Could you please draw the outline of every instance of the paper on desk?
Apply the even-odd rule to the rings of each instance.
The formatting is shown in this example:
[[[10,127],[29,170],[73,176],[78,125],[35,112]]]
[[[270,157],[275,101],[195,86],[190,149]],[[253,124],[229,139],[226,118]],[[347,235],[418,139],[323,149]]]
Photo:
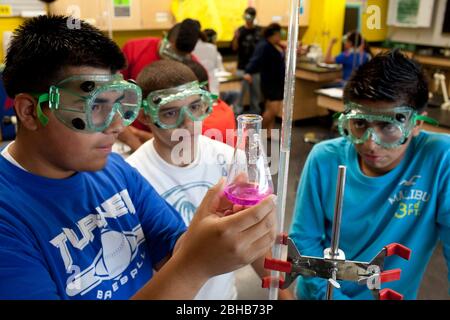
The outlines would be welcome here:
[[[214,75],[219,78],[223,78],[228,77],[232,75],[232,73],[225,71],[221,71],[219,70],[214,72]]]
[[[320,67],[330,69],[337,69],[341,66],[338,64],[330,64],[326,63],[321,62],[317,63],[317,66]]]
[[[325,95],[331,97],[341,99],[343,98],[343,89],[341,88],[328,88],[324,89],[320,89],[316,91],[317,93]]]

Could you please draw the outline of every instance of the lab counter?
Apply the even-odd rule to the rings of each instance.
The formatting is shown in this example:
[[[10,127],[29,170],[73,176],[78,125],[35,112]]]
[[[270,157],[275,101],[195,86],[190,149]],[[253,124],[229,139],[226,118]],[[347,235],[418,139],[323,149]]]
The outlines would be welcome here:
[[[298,120],[328,115],[328,111],[325,110],[318,107],[315,91],[321,88],[324,84],[336,81],[342,77],[342,72],[340,68],[335,68],[319,67],[316,63],[301,61],[297,63],[296,74],[295,92],[293,114],[293,120]],[[282,111],[277,116],[282,117]]]

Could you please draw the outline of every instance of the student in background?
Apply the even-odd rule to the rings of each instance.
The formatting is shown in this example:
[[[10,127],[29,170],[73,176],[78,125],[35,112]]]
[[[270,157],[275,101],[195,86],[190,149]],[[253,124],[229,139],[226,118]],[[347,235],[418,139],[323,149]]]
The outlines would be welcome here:
[[[126,79],[135,79],[142,69],[153,62],[163,59],[175,60],[181,62],[191,60],[197,60],[192,53],[199,38],[200,32],[200,27],[198,21],[191,19],[186,19],[171,28],[168,33],[163,39],[159,38],[149,37],[141,39],[136,39],[126,42],[122,50],[127,60],[127,66],[121,71]],[[126,144],[134,151],[143,143],[151,138],[152,134],[145,125],[135,121],[132,126],[126,128],[119,136],[119,140]]]
[[[369,61],[371,57],[370,54],[368,45],[364,39],[358,31],[352,31],[344,36],[344,51],[333,59],[332,54],[332,50],[334,46],[337,42],[336,38],[331,39],[330,43],[328,47],[325,59],[325,63],[332,63],[341,64],[343,69],[343,82],[341,82],[340,86],[344,86],[346,81],[348,81],[353,72],[357,70],[360,66]]]
[[[210,92],[216,95],[219,95],[219,80],[215,73],[224,69],[222,62],[222,57],[218,50],[216,44],[208,42],[208,38],[204,32],[200,32],[200,37],[194,49],[193,53],[198,59],[198,60],[207,71],[208,75]],[[209,30],[214,32],[214,30],[210,29]]]
[[[241,94],[239,90],[235,90],[221,91],[219,90],[219,94],[221,99],[228,105],[235,109],[235,107],[239,101]],[[215,30],[211,29],[205,29],[203,32],[206,38],[206,42],[213,44],[217,47],[217,34]],[[218,57],[217,55],[218,60],[217,62],[218,70],[221,71],[227,72],[223,64],[223,58],[220,52],[218,50]],[[219,84],[219,88],[220,90],[220,82]]]
[[[261,89],[265,102],[265,110],[263,114],[263,128],[268,129],[268,137],[271,138],[270,131],[274,126],[276,117],[281,111],[284,91],[285,63],[285,49],[281,43],[281,27],[278,23],[273,23],[264,29],[264,39],[258,44],[252,57],[245,69],[244,79],[251,83],[254,79],[252,74],[259,72],[261,75]]]
[[[257,44],[262,39],[262,28],[255,24],[256,11],[253,7],[249,7],[245,10],[244,15],[245,25],[236,30],[232,43],[232,49],[237,52],[238,56],[237,75],[242,77],[245,73],[245,69],[251,58]],[[235,108],[236,115],[242,114],[244,106],[244,98],[247,93],[249,93],[250,106],[249,113],[261,114],[261,110],[259,104],[261,100],[260,85],[259,74],[255,72],[252,76],[253,81],[249,82],[243,78],[240,99]]]

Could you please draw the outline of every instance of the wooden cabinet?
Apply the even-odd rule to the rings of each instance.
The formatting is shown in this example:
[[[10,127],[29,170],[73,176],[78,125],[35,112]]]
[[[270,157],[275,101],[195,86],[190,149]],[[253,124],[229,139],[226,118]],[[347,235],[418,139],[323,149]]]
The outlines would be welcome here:
[[[175,23],[175,19],[171,11],[171,4],[172,0],[160,0],[156,1],[150,0],[141,0],[141,6],[142,28],[147,29],[170,29],[173,25]]]
[[[110,24],[113,31],[136,30],[143,29],[142,21],[143,21],[141,5],[144,3],[152,3],[155,1],[143,0],[129,0],[129,6],[121,7],[116,7],[113,0],[104,0],[100,1],[90,0],[59,0],[49,5],[49,11],[51,14],[74,15],[79,15],[80,18],[91,23],[102,30],[108,30]],[[111,16],[111,20],[108,18]]]
[[[303,27],[307,27],[309,25],[310,15],[310,1],[312,0],[304,0],[304,6],[303,11],[301,14],[299,18],[299,26]]]
[[[79,14],[81,19],[86,20],[102,30],[108,30],[110,22],[113,31],[140,30],[152,30],[170,29],[176,21],[171,11],[171,6],[172,0],[129,0],[129,7],[122,8],[114,6],[115,0],[58,0],[49,5],[49,11],[51,14],[74,15]],[[277,22],[283,26],[289,26],[290,10],[290,6],[291,0],[254,0],[253,4],[257,11],[257,20],[259,25],[266,26],[273,22]],[[304,9],[299,22],[300,26],[307,26],[309,23],[310,9],[310,0],[304,0]],[[113,18],[109,21],[109,15]]]
[[[262,26],[266,26],[273,22],[278,23],[283,26],[288,26],[290,17],[290,8],[291,0],[279,0],[275,1],[269,0],[254,0],[254,5],[257,11],[257,18],[258,24]],[[308,26],[309,22],[310,0],[304,0],[304,9],[299,19],[299,26]]]
[[[92,24],[101,29],[106,29],[105,16],[106,13],[102,12],[102,1],[80,0],[58,0],[49,5],[49,14],[66,15],[79,16],[81,19],[89,21]]]
[[[105,1],[96,1],[102,3],[101,11],[106,13],[105,23],[108,23],[108,13],[111,12],[112,19],[111,20],[112,30],[137,30],[142,29],[141,4],[143,2],[152,2],[154,1],[130,0],[129,3],[130,3],[129,7],[115,7],[113,4],[113,0],[107,0]],[[105,26],[108,28],[108,25]]]

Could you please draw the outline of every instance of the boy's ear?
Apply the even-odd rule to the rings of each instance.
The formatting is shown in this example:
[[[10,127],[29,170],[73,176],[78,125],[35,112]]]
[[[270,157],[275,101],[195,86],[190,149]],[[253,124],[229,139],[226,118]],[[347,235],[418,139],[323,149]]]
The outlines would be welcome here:
[[[36,110],[37,100],[29,94],[24,93],[20,93],[15,97],[14,102],[14,108],[17,116],[20,121],[21,125],[22,126],[31,131],[36,131],[39,127],[39,121]]]
[[[412,131],[412,135],[415,137],[418,136],[423,126],[424,122],[425,121],[420,120],[415,122],[417,123],[416,124]],[[425,111],[421,113],[421,115],[426,116],[427,114],[427,112]]]

